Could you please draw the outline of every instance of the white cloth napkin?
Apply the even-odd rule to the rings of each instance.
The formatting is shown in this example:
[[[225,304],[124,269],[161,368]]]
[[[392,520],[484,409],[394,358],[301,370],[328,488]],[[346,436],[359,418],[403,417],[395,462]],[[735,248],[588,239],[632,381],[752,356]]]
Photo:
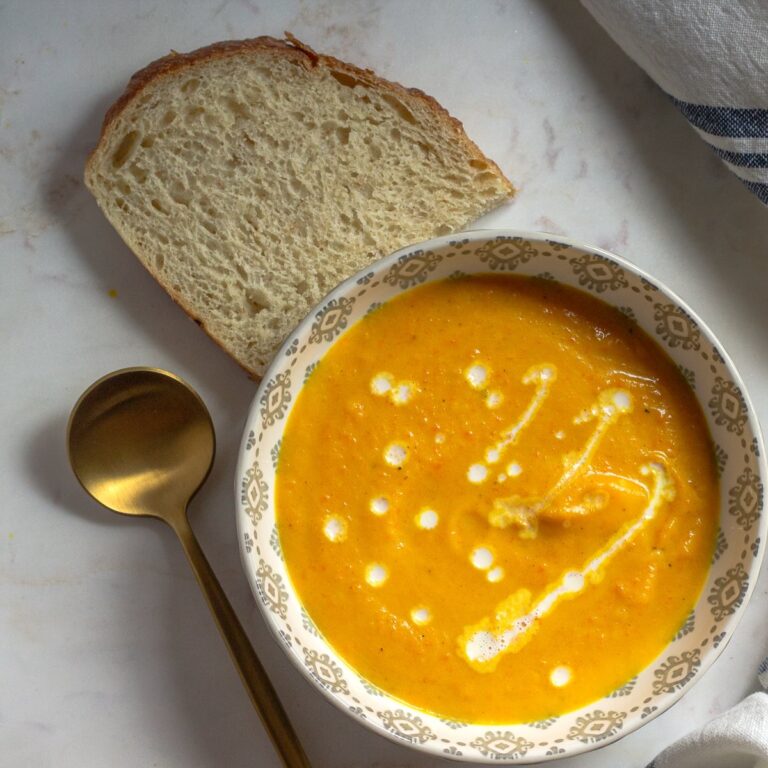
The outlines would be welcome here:
[[[768,768],[768,693],[758,692],[752,694],[739,704],[667,748],[650,764],[647,768]],[[768,689],[768,656],[760,665],[758,679],[763,689]]]
[[[582,0],[583,4],[630,57],[643,68],[672,99],[698,133],[725,163],[762,202],[768,204],[768,0]]]

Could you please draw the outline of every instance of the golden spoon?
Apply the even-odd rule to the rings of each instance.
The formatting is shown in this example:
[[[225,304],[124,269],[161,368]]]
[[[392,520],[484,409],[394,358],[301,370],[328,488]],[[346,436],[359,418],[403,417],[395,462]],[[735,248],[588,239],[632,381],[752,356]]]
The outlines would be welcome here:
[[[202,400],[183,380],[165,371],[149,368],[129,368],[109,374],[93,384],[78,400],[69,419],[68,444],[70,463],[81,485],[99,503],[120,514],[155,517],[167,523],[178,536],[248,693],[285,765],[289,768],[309,768],[309,763],[275,691],[235,613],[202,551],[188,523],[186,506],[208,477],[215,453],[215,436],[211,418]]]

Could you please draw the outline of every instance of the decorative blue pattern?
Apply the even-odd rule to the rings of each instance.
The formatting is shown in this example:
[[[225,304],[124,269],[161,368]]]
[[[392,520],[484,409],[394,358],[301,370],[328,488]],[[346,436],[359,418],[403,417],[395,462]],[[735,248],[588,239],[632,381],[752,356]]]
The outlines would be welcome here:
[[[717,148],[714,148],[715,153],[723,160],[736,166],[751,168],[763,168],[768,167],[768,153],[758,153],[729,151]]]
[[[710,106],[690,103],[672,97],[674,102],[687,118],[696,128],[716,136],[727,136],[737,138],[763,138],[768,137],[768,109],[752,108],[738,108],[719,106]]]
[[[768,206],[768,152],[761,151],[765,146],[764,139],[768,138],[768,109],[748,108],[717,107],[690,103],[670,96],[673,102],[709,144],[715,153],[752,193]],[[725,149],[715,143],[723,144],[723,139],[733,141],[732,148]]]

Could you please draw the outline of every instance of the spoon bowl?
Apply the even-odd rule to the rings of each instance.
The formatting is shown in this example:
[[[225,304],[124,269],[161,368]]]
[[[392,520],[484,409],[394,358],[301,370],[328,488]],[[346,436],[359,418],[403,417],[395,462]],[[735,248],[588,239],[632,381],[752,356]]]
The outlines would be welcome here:
[[[80,483],[93,498],[106,507],[121,514],[159,517],[184,511],[189,501],[206,480],[212,466],[215,450],[214,430],[209,412],[200,398],[183,380],[173,374],[150,368],[129,368],[107,375],[93,384],[81,397],[73,410],[69,425],[68,438],[70,463]]]

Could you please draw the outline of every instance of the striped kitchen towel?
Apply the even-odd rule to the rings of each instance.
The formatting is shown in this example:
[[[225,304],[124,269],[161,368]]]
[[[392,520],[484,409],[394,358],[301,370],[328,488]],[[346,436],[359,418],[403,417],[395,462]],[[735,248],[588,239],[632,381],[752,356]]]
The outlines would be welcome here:
[[[583,4],[629,56],[635,60],[670,96],[698,133],[724,162],[763,203],[768,204],[768,0],[582,0]]]

